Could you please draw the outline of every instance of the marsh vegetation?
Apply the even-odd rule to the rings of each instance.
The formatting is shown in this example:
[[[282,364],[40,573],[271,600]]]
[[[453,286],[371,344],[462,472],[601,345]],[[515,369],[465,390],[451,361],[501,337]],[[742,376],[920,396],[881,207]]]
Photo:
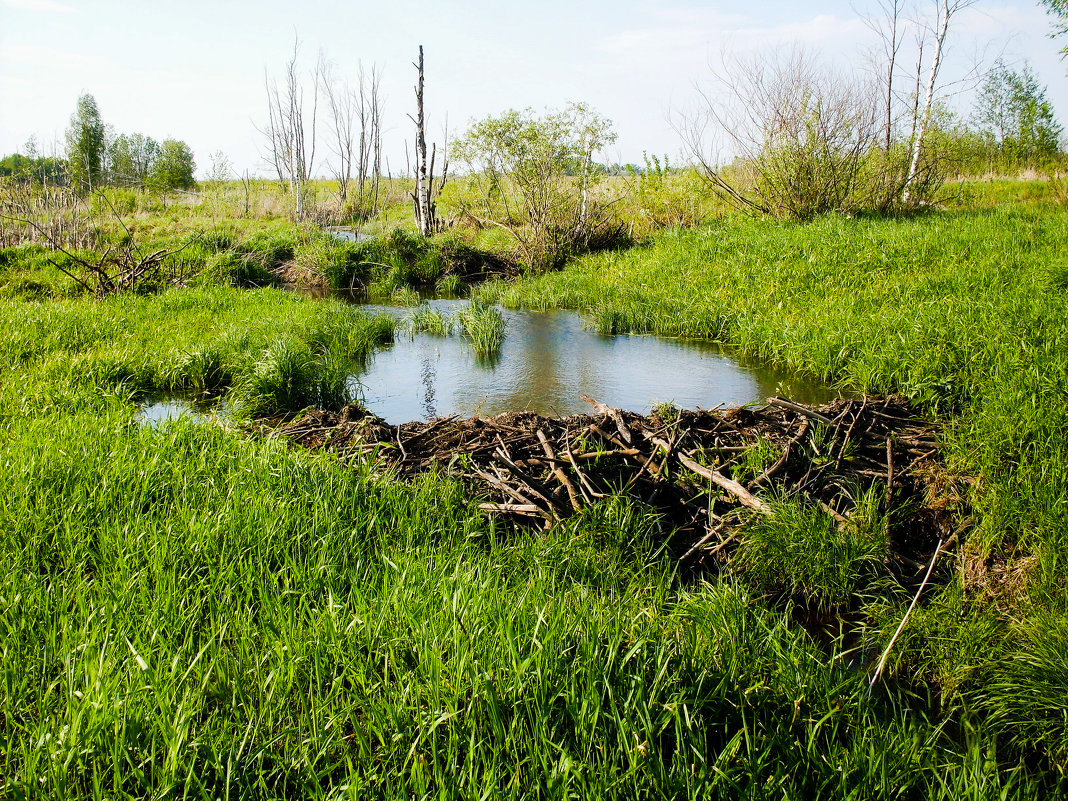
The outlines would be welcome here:
[[[464,145],[473,165],[490,153],[494,164],[436,186],[432,235],[416,231],[410,205],[416,182],[369,173],[363,187],[310,179],[306,164],[280,182],[217,177],[192,192],[109,185],[104,171],[55,187],[62,165],[39,162],[0,184],[0,584],[0,794],[15,797],[137,797],[1032,798],[1065,792],[1068,602],[1062,577],[1068,519],[1067,205],[1059,153],[1041,155],[1045,178],[978,178],[976,152],[1023,159],[1005,135],[978,144],[933,115],[927,145],[945,145],[958,171],[935,172],[922,204],[828,204],[799,213],[736,207],[701,169],[651,157],[629,169],[595,164],[595,149],[611,137],[598,115],[578,106],[562,113],[510,112],[475,125]],[[639,414],[601,406],[577,422],[530,414],[477,420],[382,421],[362,408],[360,380],[382,350],[411,336],[461,346],[490,363],[523,337],[505,324],[511,310],[576,310],[596,333],[691,338],[848,395],[816,409],[781,399],[767,407],[703,413],[664,402]],[[138,409],[159,398],[224,404],[226,414],[176,415],[147,426]],[[746,198],[763,191],[753,158],[715,167]],[[432,293],[464,297],[455,316],[424,301]],[[352,299],[405,306],[405,314],[379,314]],[[539,155],[563,153],[551,172],[532,175]],[[361,234],[343,242],[322,227],[345,225]],[[531,143],[519,156],[488,145]]]

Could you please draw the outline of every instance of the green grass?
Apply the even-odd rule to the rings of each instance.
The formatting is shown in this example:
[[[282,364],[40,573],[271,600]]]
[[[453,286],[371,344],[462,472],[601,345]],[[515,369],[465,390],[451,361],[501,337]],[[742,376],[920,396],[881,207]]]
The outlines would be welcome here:
[[[111,396],[127,399],[148,393],[209,394],[233,387],[250,414],[288,414],[316,402],[335,406],[344,401],[336,384],[345,375],[359,371],[375,348],[392,341],[395,323],[387,317],[369,317],[355,308],[335,301],[317,302],[272,290],[215,289],[175,290],[156,296],[118,296],[99,303],[87,297],[48,303],[7,301],[2,308],[7,324],[0,333],[0,350],[8,366],[0,412],[5,417],[77,410],[87,403],[91,409]],[[271,398],[261,403],[251,401],[256,395]]]
[[[783,594],[822,609],[856,607],[856,596],[866,594],[870,597],[882,596],[892,583],[884,565],[889,550],[882,518],[878,514],[859,515],[848,525],[840,524],[822,509],[805,508],[792,499],[774,506],[772,515],[754,520],[743,534],[740,550],[731,564],[755,590],[771,593],[775,597]],[[861,508],[878,509],[878,502],[869,500]]]
[[[425,304],[413,310],[407,322],[407,326],[412,333],[422,332],[441,337],[446,337],[451,333],[452,323],[449,317]]]
[[[499,352],[505,336],[505,324],[501,313],[496,309],[478,300],[469,302],[457,311],[455,315],[457,325],[462,335],[470,344],[476,355],[485,358],[491,358]]]
[[[884,647],[912,595],[883,564],[884,530],[875,498],[857,529],[839,529],[819,511],[780,503],[773,517],[744,529],[733,570],[705,581],[681,575],[664,545],[667,533],[641,504],[610,497],[548,531],[514,531],[486,520],[456,484],[436,474],[408,484],[213,418],[140,425],[135,402],[146,393],[245,395],[247,414],[292,414],[308,403],[337,403],[339,365],[354,372],[394,334],[394,323],[333,301],[214,285],[99,301],[67,295],[48,264],[0,266],[0,625],[0,797],[86,798],[1035,798],[1065,794],[1066,605],[1063,584],[1068,366],[1062,252],[1068,229],[1066,212],[1007,203],[986,212],[937,213],[908,221],[822,220],[805,227],[726,219],[703,231],[664,233],[642,248],[583,259],[558,275],[484,289],[483,299],[588,309],[604,328],[712,337],[759,356],[862,389],[906,391],[945,422],[952,466],[975,476],[975,527],[956,557],[948,555],[891,655],[885,681],[869,693],[870,658]],[[203,253],[230,253],[249,231],[220,224]],[[734,467],[738,478],[761,471],[775,454],[759,448]],[[166,206],[141,223],[162,236],[181,214]],[[842,607],[850,611],[845,638],[818,620]],[[8,291],[19,280],[40,282],[49,292]],[[270,254],[281,227],[256,252]],[[295,260],[315,244],[297,239]]]
[[[128,408],[114,400],[95,413],[11,422],[0,468],[7,492],[0,501],[0,532],[6,570],[0,578],[5,747],[0,755],[5,794],[73,798],[150,796],[301,798],[445,796],[632,798],[645,795],[673,797],[949,797],[980,780],[1022,798],[1041,777],[1020,767],[1000,771],[984,757],[989,735],[961,747],[916,709],[866,693],[864,675],[846,669],[779,613],[764,607],[731,582],[678,588],[653,521],[636,508],[612,499],[542,536],[505,537],[473,513],[456,486],[431,478],[409,487],[270,441],[248,441],[218,426],[178,421],[155,429],[131,425]]]
[[[1011,201],[1000,186],[1002,201],[989,210],[937,212],[907,220],[822,219],[806,225],[727,219],[697,231],[667,231],[636,250],[584,258],[558,274],[483,287],[481,297],[510,306],[578,308],[603,332],[633,331],[716,339],[737,350],[858,391],[904,393],[945,424],[946,453],[952,470],[976,477],[969,500],[974,507],[973,522],[929,611],[917,617],[915,638],[908,640],[898,665],[902,674],[933,679],[946,698],[970,704],[986,694],[987,680],[1006,688],[1005,665],[1027,666],[1031,620],[1068,613],[1063,577],[1068,527],[1068,300],[1064,287],[1068,213],[1063,207]],[[1004,697],[995,706],[1022,731],[1041,731],[1065,721],[1044,711],[1061,703],[1067,686],[1063,670],[1050,667],[1040,688],[1023,668],[1036,692],[1029,725],[1022,691],[1015,706]],[[806,596],[819,598],[841,584],[814,574],[816,558],[792,565],[796,550],[769,559],[767,549],[782,540],[769,536],[749,564],[775,573],[784,587],[806,587]],[[1056,749],[1062,733],[1043,735]],[[885,619],[900,618],[900,606]]]

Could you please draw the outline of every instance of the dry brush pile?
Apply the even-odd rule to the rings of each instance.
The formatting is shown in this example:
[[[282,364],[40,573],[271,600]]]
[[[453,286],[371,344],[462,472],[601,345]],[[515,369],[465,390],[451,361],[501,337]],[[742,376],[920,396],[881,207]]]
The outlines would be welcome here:
[[[547,527],[614,492],[642,503],[658,516],[678,557],[690,568],[717,562],[728,556],[748,518],[771,513],[774,501],[790,498],[831,515],[840,526],[853,526],[862,506],[876,505],[886,528],[889,565],[904,576],[922,569],[940,539],[951,543],[957,528],[957,498],[942,466],[937,426],[916,416],[903,399],[864,397],[811,408],[774,397],[765,406],[723,410],[669,410],[645,416],[613,409],[589,399],[595,414],[559,418],[542,417],[532,413],[511,413],[488,418],[446,418],[391,426],[355,404],[337,413],[314,411],[281,429],[279,434],[304,447],[327,450],[346,460],[369,459],[380,469],[408,479],[423,471],[440,470],[459,478],[477,498],[484,513]]]

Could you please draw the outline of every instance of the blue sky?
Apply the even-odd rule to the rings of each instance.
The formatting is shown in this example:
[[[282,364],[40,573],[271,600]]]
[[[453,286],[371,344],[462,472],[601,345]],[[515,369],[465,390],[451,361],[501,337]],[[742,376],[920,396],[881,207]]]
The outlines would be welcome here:
[[[386,148],[394,173],[404,168],[404,139],[410,135],[414,74],[411,64],[420,43],[425,47],[431,131],[438,140],[447,115],[449,130],[459,134],[470,120],[513,107],[558,107],[570,100],[585,100],[614,122],[619,139],[608,155],[614,161],[640,161],[643,151],[676,156],[682,146],[668,119],[672,111],[692,106],[696,83],[709,79],[709,66],[725,50],[753,54],[798,43],[845,69],[860,69],[872,37],[857,15],[874,7],[874,0],[834,0],[739,2],[668,0],[386,0],[307,0],[299,5],[281,0],[237,1],[0,0],[0,154],[17,151],[32,133],[46,150],[61,139],[80,92],[94,94],[104,119],[118,131],[184,139],[193,147],[199,166],[207,168],[211,151],[225,151],[236,168],[264,172],[261,141],[253,125],[265,118],[264,73],[280,74],[297,35],[309,69],[321,47],[342,74],[354,72],[358,62],[377,65],[384,77]],[[1068,78],[1045,14],[1034,0],[982,0],[957,19],[947,75],[962,72],[978,58],[1000,55],[1018,64],[1026,57],[1045,85],[1062,122],[1068,122]],[[933,0],[916,0],[925,11]]]

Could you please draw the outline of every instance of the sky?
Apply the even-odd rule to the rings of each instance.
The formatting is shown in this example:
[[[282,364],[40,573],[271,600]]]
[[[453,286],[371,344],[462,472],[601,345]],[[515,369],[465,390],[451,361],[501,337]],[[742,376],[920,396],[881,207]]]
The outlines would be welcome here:
[[[382,75],[384,142],[392,174],[405,172],[405,142],[412,138],[414,62],[420,43],[425,49],[428,136],[460,135],[471,121],[512,108],[552,109],[582,100],[613,121],[618,140],[603,157],[610,162],[641,163],[643,152],[681,159],[683,147],[676,129],[678,114],[695,109],[700,86],[708,86],[727,53],[759,57],[797,44],[845,73],[861,71],[875,40],[860,15],[874,11],[878,0],[761,0],[464,0],[306,0],[300,4],[278,0],[0,0],[0,155],[22,150],[28,136],[36,136],[41,152],[62,151],[63,135],[80,94],[93,94],[103,119],[118,132],[185,140],[193,149],[201,175],[209,168],[212,153],[223,152],[236,171],[267,175],[264,140],[255,128],[266,120],[265,76],[280,76],[298,39],[300,60],[309,71],[321,49],[340,75],[354,75],[359,64],[376,66]],[[999,56],[1018,68],[1026,59],[1044,85],[1061,122],[1068,127],[1068,64],[1057,52],[1066,42],[1049,39],[1049,19],[1035,0],[979,0],[954,20],[945,75],[951,80]],[[971,96],[957,93],[952,100],[967,114]],[[935,0],[915,0],[920,11],[929,11]],[[315,173],[326,172],[320,157]]]

